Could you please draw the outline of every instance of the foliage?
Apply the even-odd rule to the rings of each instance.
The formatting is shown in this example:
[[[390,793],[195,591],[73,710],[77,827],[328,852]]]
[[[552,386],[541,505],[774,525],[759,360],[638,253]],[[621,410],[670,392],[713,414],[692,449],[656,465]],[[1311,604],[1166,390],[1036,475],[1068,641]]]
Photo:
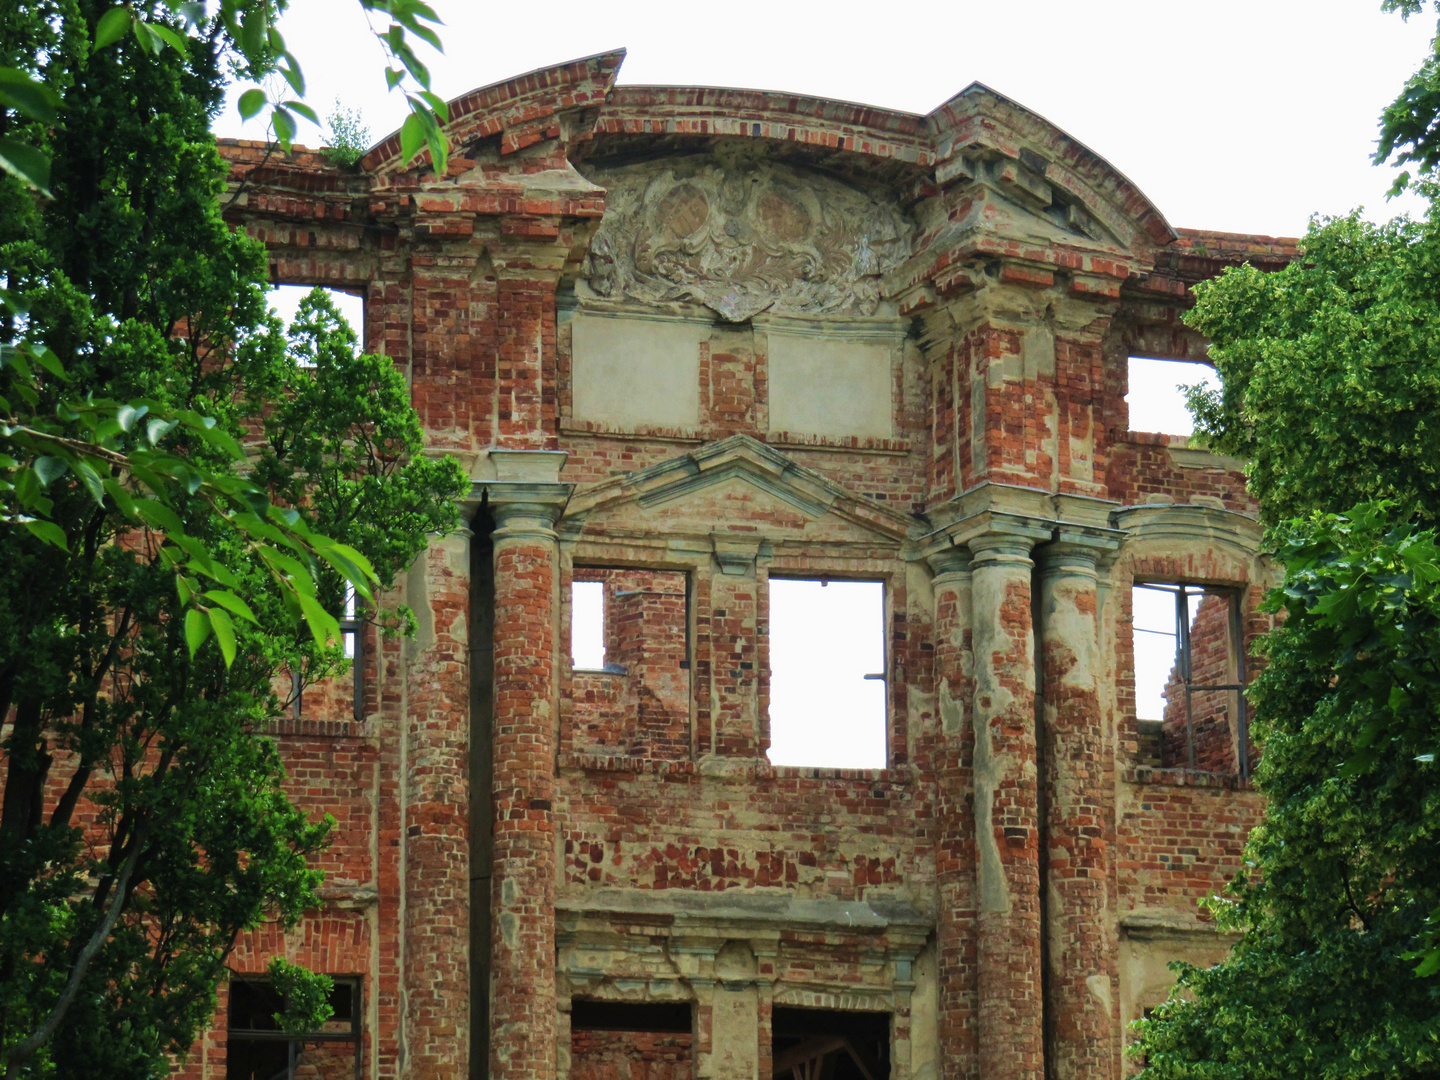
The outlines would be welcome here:
[[[1346,515],[1317,514],[1276,533],[1278,553],[1288,566],[1285,584],[1268,602],[1286,618],[1264,641],[1267,665],[1251,689],[1257,735],[1265,750],[1256,776],[1269,801],[1265,822],[1250,837],[1246,858],[1259,878],[1237,877],[1228,900],[1213,903],[1222,925],[1244,932],[1227,961],[1208,970],[1181,964],[1179,986],[1192,1000],[1174,997],[1141,1025],[1146,1080],[1267,1080],[1303,1076],[1326,1080],[1426,1077],[1440,1073],[1440,980],[1416,978],[1414,960],[1430,938],[1440,897],[1440,796],[1434,754],[1440,741],[1440,558],[1435,529],[1397,523],[1393,506],[1365,503]]]
[[[270,984],[284,1003],[284,1009],[275,1016],[279,1030],[292,1034],[302,1034],[319,1030],[331,1014],[329,999],[333,986],[333,978],[322,973],[314,973],[276,956],[269,963],[267,970]]]
[[[1381,117],[1379,138],[1373,160],[1378,165],[1393,160],[1395,164],[1417,163],[1422,177],[1433,176],[1440,161],[1440,26],[1432,39],[1430,55],[1423,61],[1420,69],[1409,78],[1394,101],[1386,107]],[[1406,19],[1423,11],[1425,0],[1383,0],[1382,10],[1398,12]],[[1404,190],[1412,179],[1407,171],[1401,171],[1392,185],[1391,195]]]
[[[194,0],[144,0],[121,4],[77,4],[72,11],[87,7],[85,40],[68,43],[80,50],[82,65],[92,52],[97,61],[122,42],[131,40],[140,53],[157,59],[168,48],[185,61],[201,50],[228,59],[230,71],[243,82],[261,84],[269,75],[280,75],[287,95],[271,97],[257,84],[242,93],[237,104],[243,120],[269,109],[270,129],[283,150],[289,151],[297,130],[297,116],[318,124],[318,115],[304,102],[305,80],[299,61],[290,50],[277,24],[290,0],[222,0],[212,9]],[[439,18],[424,0],[357,0],[367,18],[374,12],[388,17],[389,25],[373,32],[386,58],[385,75],[388,90],[402,89],[410,111],[400,131],[403,161],[408,162],[425,147],[438,174],[445,172],[449,146],[441,126],[448,121],[447,104],[430,90],[430,72],[414,51],[417,38],[440,51]],[[70,87],[51,69],[50,54],[42,49],[9,57],[0,68],[0,173],[8,173],[47,195],[52,160],[44,144],[44,129],[68,123],[72,112],[85,112],[87,103],[82,97],[66,107]],[[72,39],[79,23],[71,23]]]
[[[355,338],[321,292],[308,297],[289,336],[265,307],[265,252],[220,220],[221,167],[207,125],[222,101],[225,26],[187,37],[158,49],[135,25],[97,51],[110,0],[28,0],[0,11],[0,66],[36,72],[62,105],[59,124],[22,122],[7,98],[0,121],[50,162],[49,198],[32,197],[13,173],[0,174],[0,658],[0,715],[7,718],[0,828],[0,1065],[8,1076],[141,1078],[164,1075],[213,1014],[215,987],[240,930],[270,917],[291,924],[314,901],[319,874],[306,865],[330,829],[289,803],[276,748],[256,732],[285,708],[286,670],[324,679],[345,666],[334,620],[347,580],[363,595],[389,584],[436,532],[450,529],[464,477],[452,461],[427,457],[402,375],[383,359],[355,354]]]
[[[369,145],[370,133],[358,110],[347,108],[337,100],[333,112],[325,119],[329,130],[329,143],[321,152],[331,164],[341,168],[349,169],[354,167],[364,155]]]
[[[1440,216],[1433,212],[1424,220],[1372,224],[1355,215],[1313,222],[1302,243],[1303,257],[1274,274],[1246,266],[1195,287],[1197,304],[1185,321],[1210,338],[1210,355],[1222,379],[1222,391],[1191,390],[1198,430],[1219,450],[1250,459],[1248,483],[1269,523],[1323,509],[1343,509],[1361,500],[1390,499],[1432,521],[1440,514],[1440,361]]]

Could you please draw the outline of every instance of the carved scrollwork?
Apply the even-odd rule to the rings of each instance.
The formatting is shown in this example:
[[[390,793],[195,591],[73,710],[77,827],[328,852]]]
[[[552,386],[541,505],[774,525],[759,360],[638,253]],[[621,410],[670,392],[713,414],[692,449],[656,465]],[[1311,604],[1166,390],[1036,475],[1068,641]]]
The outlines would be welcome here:
[[[607,189],[606,212],[590,248],[585,267],[586,284],[601,297],[649,302],[689,301],[704,304],[729,321],[739,322],[768,309],[784,313],[875,313],[881,298],[881,276],[908,256],[912,229],[897,208],[878,202],[864,192],[834,178],[764,161],[727,162],[699,156],[685,160],[646,163],[593,172],[592,179]]]

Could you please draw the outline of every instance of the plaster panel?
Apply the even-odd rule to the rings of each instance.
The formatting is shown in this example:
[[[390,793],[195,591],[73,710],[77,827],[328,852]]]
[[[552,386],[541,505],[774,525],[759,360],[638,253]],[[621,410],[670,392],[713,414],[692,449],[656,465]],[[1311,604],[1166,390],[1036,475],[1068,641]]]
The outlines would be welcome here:
[[[701,339],[710,329],[699,323],[631,318],[611,318],[577,315],[572,328],[572,376],[574,418],[623,430],[641,427],[695,428],[699,419],[699,356]]]
[[[775,333],[769,337],[769,430],[818,435],[888,438],[892,435],[893,405],[892,351],[889,345],[845,340],[830,340]]]

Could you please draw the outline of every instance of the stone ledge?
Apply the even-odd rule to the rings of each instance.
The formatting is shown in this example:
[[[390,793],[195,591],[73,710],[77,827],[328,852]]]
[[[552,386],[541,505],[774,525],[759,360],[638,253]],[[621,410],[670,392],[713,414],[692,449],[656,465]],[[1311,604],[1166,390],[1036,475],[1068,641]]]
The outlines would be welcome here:
[[[719,758],[707,755],[702,761],[658,759],[617,754],[613,755],[561,753],[557,756],[557,768],[570,770],[665,775],[694,775],[749,780],[783,780],[844,781],[902,787],[910,786],[914,778],[911,769],[855,769],[801,766],[777,766],[764,761],[744,758]]]
[[[271,721],[257,726],[256,733],[268,736],[306,736],[354,738],[363,737],[361,725],[352,720],[325,720],[301,718],[297,719],[287,717]]]
[[[1253,780],[1236,775],[1215,773],[1179,768],[1155,768],[1146,765],[1125,769],[1124,778],[1128,783],[1183,787],[1191,787],[1246,791],[1254,790]]]

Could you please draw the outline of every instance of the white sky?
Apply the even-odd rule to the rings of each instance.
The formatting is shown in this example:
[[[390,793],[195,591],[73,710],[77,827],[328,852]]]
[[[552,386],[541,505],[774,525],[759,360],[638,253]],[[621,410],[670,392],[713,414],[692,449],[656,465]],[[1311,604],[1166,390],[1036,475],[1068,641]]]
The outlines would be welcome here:
[[[1363,203],[1373,216],[1388,216],[1396,208],[1382,199],[1391,175],[1368,164],[1379,114],[1425,55],[1435,18],[1402,19],[1379,12],[1379,0],[1251,0],[998,3],[994,0],[913,0],[902,8],[871,3],[732,0],[723,6],[612,0],[603,5],[557,0],[543,6],[431,0],[446,23],[444,57],[425,49],[436,91],[446,98],[529,70],[622,46],[629,50],[619,82],[721,85],[785,90],[925,113],[977,79],[1053,121],[1129,176],[1176,226],[1298,236],[1312,212],[1339,213]],[[384,91],[381,55],[354,0],[298,0],[282,25],[309,78],[308,100],[325,116],[336,97],[362,111],[376,142],[404,118],[403,100]],[[218,134],[263,138],[259,121],[242,126],[232,107],[216,124]],[[302,122],[301,142],[321,143],[319,131]]]

